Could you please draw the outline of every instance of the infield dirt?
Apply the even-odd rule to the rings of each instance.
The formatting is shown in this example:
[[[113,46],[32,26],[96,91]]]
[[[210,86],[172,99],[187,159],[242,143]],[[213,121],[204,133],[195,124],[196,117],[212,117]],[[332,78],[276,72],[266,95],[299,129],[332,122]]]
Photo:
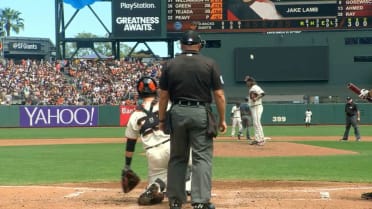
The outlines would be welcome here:
[[[360,198],[362,192],[372,192],[372,184],[365,184],[334,182],[271,181],[213,181],[212,200],[217,209],[233,208],[244,209],[342,209],[361,209],[372,208],[372,202]],[[100,183],[92,182],[90,183],[47,185],[19,186],[0,186],[0,209],[85,209],[137,209],[141,208],[158,209],[168,209],[168,203],[166,198],[162,204],[146,207],[136,205],[137,198],[144,188],[147,182],[142,182],[137,188],[127,194],[121,193],[120,182],[106,182]],[[238,141],[229,137],[216,139],[214,155],[218,156],[300,156],[351,154],[352,155],[357,153],[341,150],[292,143],[291,141],[300,140],[338,140],[338,137],[274,137],[263,146],[250,146],[245,140]],[[123,143],[123,139],[101,139],[76,139],[0,140],[0,146],[59,144],[119,143]],[[183,208],[191,209],[190,203],[186,203]],[[365,137],[364,141],[372,141],[372,138]],[[330,194],[327,198],[325,194]]]

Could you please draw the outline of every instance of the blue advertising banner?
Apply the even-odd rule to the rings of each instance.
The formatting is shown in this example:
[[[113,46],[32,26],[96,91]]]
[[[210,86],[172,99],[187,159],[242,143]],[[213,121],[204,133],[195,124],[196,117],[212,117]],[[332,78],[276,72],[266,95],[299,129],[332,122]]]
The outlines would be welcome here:
[[[98,108],[91,106],[23,106],[19,108],[20,114],[20,127],[72,127],[85,126],[92,127],[98,125]]]

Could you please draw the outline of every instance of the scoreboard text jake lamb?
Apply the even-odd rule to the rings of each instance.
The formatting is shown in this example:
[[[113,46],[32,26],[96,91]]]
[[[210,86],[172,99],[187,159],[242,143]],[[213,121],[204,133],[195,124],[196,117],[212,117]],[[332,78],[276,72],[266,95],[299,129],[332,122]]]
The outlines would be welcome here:
[[[231,32],[259,32],[282,31],[315,31],[338,30],[355,30],[368,29],[372,28],[372,0],[320,0],[316,1],[302,0],[209,0],[167,0],[167,32],[180,32],[191,29],[206,33]]]

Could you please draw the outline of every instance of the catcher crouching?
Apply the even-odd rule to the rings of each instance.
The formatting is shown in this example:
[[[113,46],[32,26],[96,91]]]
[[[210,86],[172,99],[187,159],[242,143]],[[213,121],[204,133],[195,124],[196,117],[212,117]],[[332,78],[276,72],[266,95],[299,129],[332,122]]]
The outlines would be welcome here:
[[[132,159],[137,139],[140,138],[143,145],[148,163],[148,184],[143,193],[138,197],[138,205],[151,205],[163,202],[167,179],[167,170],[170,153],[170,136],[159,129],[157,92],[157,83],[152,77],[142,77],[137,84],[137,89],[139,96],[143,99],[143,103],[132,113],[129,119],[125,133],[126,139],[125,166],[122,171],[121,180],[122,188],[124,193],[128,193],[137,186],[140,181],[139,177],[131,168]]]

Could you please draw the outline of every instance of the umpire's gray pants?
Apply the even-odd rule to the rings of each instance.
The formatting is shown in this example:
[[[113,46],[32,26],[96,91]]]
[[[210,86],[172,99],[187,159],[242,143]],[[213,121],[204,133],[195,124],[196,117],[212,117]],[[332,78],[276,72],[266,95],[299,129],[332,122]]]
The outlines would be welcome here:
[[[171,143],[170,160],[168,166],[168,175],[167,194],[170,202],[177,200],[182,202],[186,202],[185,183],[186,173],[190,151],[190,145],[192,149],[192,171],[191,194],[191,199],[192,203],[209,203],[211,196],[211,183],[212,169],[213,147],[213,138],[206,136],[207,118],[207,113],[204,106],[184,106],[176,104],[172,107],[171,114],[172,131],[171,136]]]

